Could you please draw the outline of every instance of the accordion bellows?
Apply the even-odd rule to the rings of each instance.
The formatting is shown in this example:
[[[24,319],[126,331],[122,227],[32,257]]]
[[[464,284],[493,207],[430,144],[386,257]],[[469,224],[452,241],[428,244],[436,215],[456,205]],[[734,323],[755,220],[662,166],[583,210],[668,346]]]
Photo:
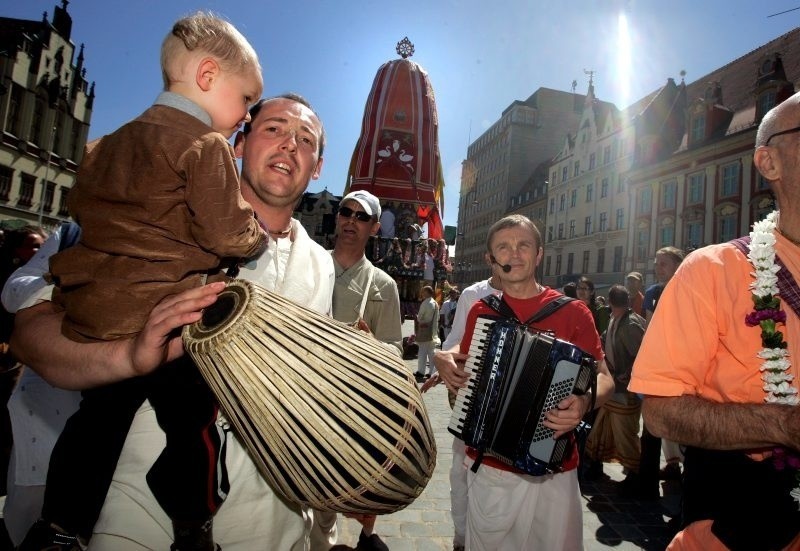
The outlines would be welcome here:
[[[434,471],[436,455],[435,442],[422,397],[401,359],[372,337],[332,319],[302,307],[251,282],[236,280],[230,282],[215,304],[205,310],[202,320],[183,329],[184,345],[218,399],[227,418],[274,490],[288,499],[322,511],[387,514],[403,508],[420,495]]]

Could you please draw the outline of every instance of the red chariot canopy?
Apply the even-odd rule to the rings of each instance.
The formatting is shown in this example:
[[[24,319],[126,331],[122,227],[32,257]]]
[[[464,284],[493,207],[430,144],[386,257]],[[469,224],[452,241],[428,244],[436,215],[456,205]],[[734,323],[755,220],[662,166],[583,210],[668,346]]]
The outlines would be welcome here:
[[[438,146],[438,121],[433,90],[426,72],[417,63],[405,58],[387,62],[379,68],[366,103],[361,132],[352,157],[345,192],[365,189],[380,198],[382,203],[409,204],[415,207],[420,224],[428,222],[428,238],[440,239],[444,236],[440,214],[443,210],[443,190],[444,182]]]

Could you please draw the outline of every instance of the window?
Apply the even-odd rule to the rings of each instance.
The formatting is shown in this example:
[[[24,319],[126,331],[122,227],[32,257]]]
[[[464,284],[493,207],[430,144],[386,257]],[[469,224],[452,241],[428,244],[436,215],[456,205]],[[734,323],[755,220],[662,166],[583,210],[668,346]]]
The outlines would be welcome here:
[[[726,242],[738,237],[737,228],[737,213],[730,213],[732,214],[721,215],[718,221],[718,226],[719,242]]]
[[[19,85],[15,83],[12,83],[11,88],[11,93],[8,108],[7,118],[8,130],[11,134],[18,137],[21,136],[21,124],[23,96],[23,88]]]
[[[674,210],[676,207],[677,187],[677,183],[674,179],[670,181],[663,182],[661,186],[661,210]]]
[[[567,180],[568,176],[568,167],[566,166],[565,165],[562,169],[561,181],[564,182]]]
[[[591,153],[589,159],[589,170],[594,170],[595,168],[596,161],[596,157],[595,153]]]
[[[699,172],[689,175],[688,182],[687,205],[700,204],[704,202],[705,188],[704,190],[705,178],[705,172]]]
[[[769,189],[769,182],[759,173],[757,173],[756,188],[757,191],[761,191]]]
[[[766,114],[771,108],[775,106],[776,99],[775,90],[767,90],[758,97],[758,105],[757,112],[762,116]]]
[[[667,225],[660,228],[659,243],[660,243],[659,248],[668,246],[672,246],[674,242],[674,229],[672,225]]]
[[[579,169],[580,165],[579,161],[575,161],[574,163],[573,172],[573,177],[577,177],[579,174]]]
[[[617,272],[622,272],[623,252],[623,246],[615,246],[614,251],[613,266],[612,271]]]
[[[22,174],[21,179],[20,192],[17,204],[20,206],[29,207],[33,204],[32,203],[35,183],[35,179],[32,175],[26,174]]]
[[[564,211],[565,209],[566,196],[565,194],[561,194],[560,199],[560,204],[559,211]]]
[[[617,190],[617,192],[618,194],[623,192],[624,190],[624,182],[622,177],[618,177]]]
[[[34,107],[30,133],[30,141],[42,148],[47,148],[51,145],[43,141],[43,131],[45,112],[45,101],[41,96],[37,96],[34,103]]]
[[[570,274],[574,273],[574,253],[568,253],[567,266],[566,274]]]
[[[686,236],[687,248],[697,248],[703,243],[703,223],[700,221],[691,221],[687,223],[686,230]]]
[[[599,215],[599,230],[600,232],[604,232],[608,230],[608,227],[607,212],[601,212]]]
[[[728,164],[722,167],[722,179],[720,193],[721,198],[736,196],[739,194],[739,162]]]
[[[67,203],[68,196],[69,194],[70,188],[63,186],[62,185],[60,194],[58,215],[63,216],[68,216],[69,214]]]
[[[545,275],[550,277],[551,273],[551,257],[547,256],[545,260]]]
[[[558,239],[563,239],[564,237],[564,223],[559,223],[558,228]]]
[[[560,254],[556,256],[556,271],[555,275],[561,275],[562,260],[562,256]]]
[[[618,208],[616,212],[615,228],[618,230],[624,228],[624,208]]]
[[[71,129],[70,144],[69,142],[68,148],[65,155],[67,158],[75,160],[80,158],[80,153],[77,149],[80,142],[80,125],[78,121],[73,119]]]
[[[557,184],[557,171],[554,170],[551,175],[551,178],[550,183],[553,184]]]
[[[582,268],[581,272],[585,274],[589,272],[590,251],[588,250],[583,251]]]
[[[577,190],[572,190],[570,196],[570,207],[574,207],[576,206],[577,194]]]
[[[554,213],[555,207],[555,198],[551,198],[550,200],[549,213],[552,214]]]
[[[4,166],[0,166],[0,200],[6,201],[8,200],[11,187],[11,183],[13,175],[13,171],[10,167]]]
[[[604,263],[605,249],[600,247],[597,251],[597,265],[596,272],[601,274],[604,270]]]
[[[589,202],[593,201],[593,183],[589,183],[587,186],[586,198],[586,202]]]
[[[610,163],[611,161],[611,146],[605,146],[603,152],[603,164],[605,165]],[[615,145],[618,142],[614,141]]]
[[[649,230],[644,229],[636,233],[636,260],[640,262],[646,262],[649,258],[648,248],[649,240]]]
[[[753,208],[753,221],[760,221],[766,218],[767,215],[774,210],[774,201],[759,201]]]
[[[691,121],[691,129],[690,144],[698,143],[702,141],[705,137],[705,115],[701,114],[693,117]]]
[[[45,187],[44,196],[44,201],[43,212],[50,213],[52,209],[52,205],[55,192],[55,183],[51,182],[44,183]]]
[[[547,242],[551,242],[553,239],[553,226],[548,226],[547,235]]]
[[[574,238],[575,236],[575,221],[573,218],[569,223],[569,238]]]
[[[609,181],[608,178],[603,178],[601,182],[601,198],[604,198],[608,196]]]
[[[639,197],[638,208],[637,213],[641,215],[646,215],[651,213],[652,203],[652,189],[648,186],[646,186],[640,190]]]
[[[584,230],[584,235],[590,235],[592,232],[592,220],[591,216],[587,216],[585,217]]]

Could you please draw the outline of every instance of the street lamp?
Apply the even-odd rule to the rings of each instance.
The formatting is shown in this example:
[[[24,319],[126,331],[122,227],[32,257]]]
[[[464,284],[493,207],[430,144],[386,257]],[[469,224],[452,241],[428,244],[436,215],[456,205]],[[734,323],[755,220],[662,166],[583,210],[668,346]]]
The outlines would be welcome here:
[[[54,123],[51,133],[50,145],[47,151],[46,166],[45,174],[42,189],[38,217],[38,226],[43,227],[44,208],[48,182],[50,166],[52,155],[52,151],[54,144],[55,136],[57,128]]]

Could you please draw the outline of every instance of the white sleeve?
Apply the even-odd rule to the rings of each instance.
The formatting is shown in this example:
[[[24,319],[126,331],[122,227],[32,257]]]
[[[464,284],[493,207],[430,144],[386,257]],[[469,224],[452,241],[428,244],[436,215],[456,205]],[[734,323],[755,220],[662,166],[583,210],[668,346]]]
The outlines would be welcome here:
[[[27,263],[16,270],[9,278],[3,288],[1,297],[3,305],[7,311],[14,313],[18,310],[32,305],[39,300],[49,300],[52,288],[42,277],[49,271],[49,258],[58,251],[60,240],[60,231],[55,231],[44,243],[39,250]]]
[[[465,289],[459,297],[456,307],[456,311],[450,333],[445,341],[442,345],[442,350],[448,350],[458,345],[463,337],[465,329],[467,315],[471,307],[478,299],[477,293],[473,290],[469,289]]]

